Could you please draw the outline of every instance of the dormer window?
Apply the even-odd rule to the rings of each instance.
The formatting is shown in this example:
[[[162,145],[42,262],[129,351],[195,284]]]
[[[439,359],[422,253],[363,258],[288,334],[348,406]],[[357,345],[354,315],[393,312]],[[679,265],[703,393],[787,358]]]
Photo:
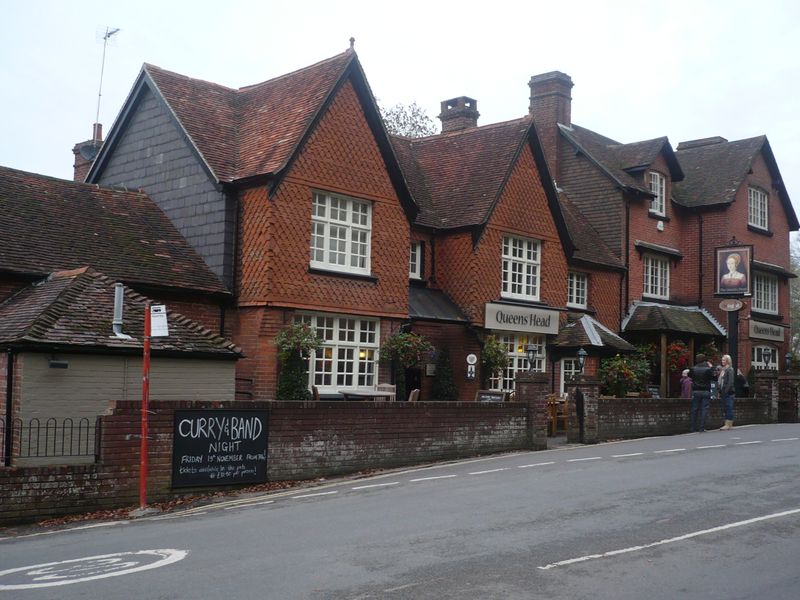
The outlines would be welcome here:
[[[765,192],[758,188],[750,187],[748,190],[748,224],[759,229],[768,230],[768,196]]]
[[[660,173],[653,171],[649,172],[650,182],[650,190],[655,196],[651,201],[650,212],[660,216],[666,216],[666,178]]]

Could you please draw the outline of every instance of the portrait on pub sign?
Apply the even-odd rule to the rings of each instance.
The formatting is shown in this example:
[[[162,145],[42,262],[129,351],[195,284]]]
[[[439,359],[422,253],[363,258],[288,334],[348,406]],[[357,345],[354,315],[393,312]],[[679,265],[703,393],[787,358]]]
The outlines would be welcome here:
[[[716,291],[717,295],[749,295],[751,291],[751,276],[750,269],[752,246],[739,246],[737,247],[716,248],[716,260],[717,264],[716,273],[717,278]]]

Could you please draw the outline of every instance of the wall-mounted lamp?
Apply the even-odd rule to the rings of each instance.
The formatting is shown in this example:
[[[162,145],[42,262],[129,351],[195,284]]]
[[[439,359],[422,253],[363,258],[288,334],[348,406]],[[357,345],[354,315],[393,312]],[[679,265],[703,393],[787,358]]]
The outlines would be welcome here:
[[[582,346],[577,352],[577,356],[581,374],[583,373],[584,369],[585,362],[588,354]]]
[[[792,352],[787,352],[784,357],[785,363],[785,369],[787,372],[791,369],[793,360],[793,356]]]
[[[49,368],[63,369],[67,369],[69,366],[68,360],[58,359],[54,357],[49,357],[48,364]]]
[[[765,363],[765,369],[769,369],[772,356],[772,350],[770,349],[766,349],[762,354],[764,365]]]
[[[528,372],[533,372],[534,361],[536,354],[536,350],[535,346],[531,343],[529,343],[526,348],[526,352],[528,361]]]

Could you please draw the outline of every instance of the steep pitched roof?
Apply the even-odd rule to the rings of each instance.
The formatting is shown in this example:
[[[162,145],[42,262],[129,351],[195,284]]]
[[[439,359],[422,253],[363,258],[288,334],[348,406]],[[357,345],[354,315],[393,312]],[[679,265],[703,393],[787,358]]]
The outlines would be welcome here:
[[[778,188],[781,202],[787,215],[792,230],[798,230],[798,221],[767,138],[762,136],[729,142],[723,138],[718,137],[679,143],[677,150],[677,156],[686,174],[685,180],[674,187],[675,201],[684,206],[691,207],[712,206],[718,204],[728,204],[734,201],[736,193],[747,175],[757,155],[762,152],[773,180],[773,184]]]
[[[423,138],[410,139],[393,136],[392,140],[411,191],[421,209],[416,221],[418,225],[447,229],[476,225],[485,223],[501,191],[510,169],[531,127],[531,122],[525,118],[511,121],[456,131]]]
[[[115,289],[112,280],[84,266],[78,270],[55,272],[47,278],[18,292],[0,305],[0,343],[22,348],[57,347],[69,350],[83,349],[128,352],[141,352],[145,305],[149,300],[127,288],[124,289],[124,337],[114,336],[112,328]],[[226,359],[238,359],[242,352],[231,343],[179,314],[168,312],[169,336],[151,338],[151,348],[154,353],[211,357]]]
[[[726,330],[707,310],[696,306],[678,306],[647,302],[634,302],[628,314],[623,321],[621,330],[625,332],[638,331],[667,331],[700,335],[717,336],[727,336]]]
[[[560,132],[574,147],[596,165],[617,184],[630,191],[652,195],[648,187],[634,178],[632,174],[640,172],[652,164],[659,155],[663,154],[670,170],[670,176],[673,181],[680,181],[685,176],[666,136],[665,137],[625,144],[616,141],[574,124],[570,127],[559,125]]]
[[[170,72],[153,65],[145,64],[144,71],[150,78],[220,182],[229,181],[282,170],[286,164],[322,105],[355,57],[355,52],[347,51],[315,64],[261,83],[237,90]]]
[[[417,225],[445,230],[486,225],[499,199],[508,178],[523,147],[527,144],[533,153],[539,177],[548,199],[548,204],[566,253],[571,255],[572,245],[561,209],[532,120],[528,117],[479,127],[473,127],[423,138],[412,139],[395,136],[391,138],[410,190],[420,210],[415,221]]]
[[[343,82],[349,78],[357,92],[369,124],[405,211],[412,219],[418,210],[409,194],[373,96],[355,52],[350,49],[345,52],[292,72],[255,85],[235,89],[174,73],[153,65],[145,64],[121,112],[88,175],[86,180],[94,180],[112,153],[134,111],[138,100],[146,88],[151,90],[170,113],[211,178],[218,184],[266,177],[279,179]]]
[[[622,270],[624,265],[621,259],[614,255],[583,213],[574,205],[565,192],[559,189],[559,199],[566,224],[575,248],[571,258],[575,260]]]
[[[582,347],[590,349],[594,355],[603,354],[611,355],[622,352],[627,353],[635,351],[635,346],[623,339],[589,315],[583,315],[579,317],[571,319],[561,328],[551,345],[557,349],[575,349]]]
[[[0,270],[27,275],[43,276],[54,271],[88,265],[126,283],[166,288],[178,288],[211,293],[229,294],[211,271],[164,214],[146,194],[99,187],[0,167]]]

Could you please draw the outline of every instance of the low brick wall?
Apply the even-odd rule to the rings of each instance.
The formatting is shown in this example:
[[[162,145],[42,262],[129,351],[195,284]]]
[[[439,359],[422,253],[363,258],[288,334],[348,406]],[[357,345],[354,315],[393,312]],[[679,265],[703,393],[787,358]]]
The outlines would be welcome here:
[[[690,419],[691,400],[679,398],[606,398],[602,397],[597,400],[598,441],[603,441],[685,433],[690,430]],[[770,416],[770,405],[765,399],[749,398],[737,398],[734,403],[734,425],[772,422]],[[718,399],[711,402],[711,408],[705,426],[710,429],[720,428],[724,421],[721,403]]]
[[[151,404],[148,482],[148,501],[154,501],[211,490],[219,491],[236,486],[171,490],[171,481],[174,410],[215,408],[238,409],[261,409],[268,411],[268,476],[271,481],[296,480],[356,472],[361,470],[402,466],[525,448],[529,447],[527,403],[424,403],[319,402],[309,403],[277,402],[159,402]],[[132,505],[138,502],[140,407],[139,402],[118,402],[112,414],[101,417],[102,433],[99,462],[93,465],[0,468],[0,525],[27,522],[65,514]]]

